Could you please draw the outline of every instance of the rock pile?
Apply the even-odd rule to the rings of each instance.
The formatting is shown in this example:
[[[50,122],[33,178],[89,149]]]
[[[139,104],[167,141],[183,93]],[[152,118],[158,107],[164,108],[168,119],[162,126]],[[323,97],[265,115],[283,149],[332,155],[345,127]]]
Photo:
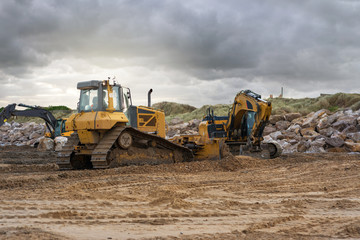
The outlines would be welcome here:
[[[25,123],[20,123],[14,122],[10,123],[6,122],[0,127],[0,146],[13,145],[19,145],[17,146],[26,145],[33,146],[35,143],[40,141],[40,139],[44,137],[45,132],[45,128],[46,128],[44,124],[38,124],[33,122]]]
[[[189,122],[185,122],[182,120],[178,118],[173,118],[168,124],[168,126],[167,137],[170,138],[176,135],[187,135],[198,134],[198,127],[201,121],[197,119],[190,120]]]
[[[23,145],[33,146],[37,145],[38,150],[43,151],[61,150],[61,147],[66,143],[67,139],[64,137],[58,137],[54,140],[49,138],[44,137],[46,130],[45,124],[39,124],[32,122],[25,123],[21,123],[13,122],[9,123],[5,122],[0,128],[0,146],[6,146],[10,145],[25,146]]]
[[[264,131],[265,140],[267,141],[276,140],[282,147],[284,153],[297,152],[307,152],[311,153],[324,152],[360,152],[360,111],[345,110],[334,113],[324,109],[316,112],[312,112],[303,118],[299,113],[293,113],[282,115],[273,115],[270,119],[270,124],[267,125]]]

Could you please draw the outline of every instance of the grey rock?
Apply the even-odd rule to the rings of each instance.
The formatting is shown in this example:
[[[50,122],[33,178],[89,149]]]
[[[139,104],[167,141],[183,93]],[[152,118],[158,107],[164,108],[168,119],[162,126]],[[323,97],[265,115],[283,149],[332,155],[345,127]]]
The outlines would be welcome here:
[[[61,151],[63,147],[64,147],[68,140],[68,138],[60,136],[58,138],[57,136],[54,140],[55,147],[55,151]]]
[[[272,133],[271,132],[270,136],[272,139],[277,140],[279,136],[283,135],[282,134],[281,131],[277,131]]]
[[[285,120],[284,116],[280,115],[271,115],[269,121],[271,124],[275,125],[276,123],[276,122]]]
[[[179,118],[173,118],[170,122],[169,126],[170,125],[176,125],[184,123],[183,122],[183,120]]]
[[[304,152],[310,147],[310,143],[307,141],[302,140],[302,141],[299,142],[297,146],[297,151],[300,152]]]
[[[55,146],[54,141],[53,139],[47,138],[42,138],[39,142],[38,148],[36,148],[40,151],[53,151]]]
[[[301,117],[301,114],[299,113],[287,113],[289,114],[285,114],[284,119],[285,117],[285,120],[290,122],[293,121],[293,120]]]
[[[275,123],[275,126],[277,130],[285,130],[292,124],[288,121],[279,121]]]
[[[360,132],[357,132],[353,133],[349,133],[345,136],[348,136],[346,137],[354,141],[355,142],[359,143],[360,141]]]
[[[326,136],[326,137],[330,137],[336,130],[334,128],[330,127],[329,128],[321,129],[319,132],[320,134]]]
[[[268,125],[264,128],[263,135],[264,136],[269,135],[271,133],[277,131],[276,127],[272,125]]]
[[[332,137],[330,138],[326,138],[325,140],[326,144],[332,147],[340,147],[344,145],[344,140],[340,137]]]

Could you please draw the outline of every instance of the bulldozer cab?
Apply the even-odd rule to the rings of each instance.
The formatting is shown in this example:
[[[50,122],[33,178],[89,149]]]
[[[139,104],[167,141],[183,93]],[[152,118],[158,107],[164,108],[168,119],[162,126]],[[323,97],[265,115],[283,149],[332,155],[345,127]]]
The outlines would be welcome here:
[[[109,105],[109,95],[113,100],[113,105],[114,111],[126,112],[129,107],[132,103],[131,98],[130,89],[124,88],[117,84],[114,84],[111,88],[110,95],[108,91],[108,86],[101,81],[94,81],[79,82],[77,88],[80,89],[80,98],[78,106],[78,112],[102,111],[106,111]]]

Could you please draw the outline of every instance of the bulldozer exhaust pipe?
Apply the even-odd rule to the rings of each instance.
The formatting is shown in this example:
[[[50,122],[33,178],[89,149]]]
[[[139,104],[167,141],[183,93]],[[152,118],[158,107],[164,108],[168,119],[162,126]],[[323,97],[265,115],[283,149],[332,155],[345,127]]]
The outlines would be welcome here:
[[[150,89],[148,92],[148,107],[151,107],[151,94],[153,90],[154,89]]]

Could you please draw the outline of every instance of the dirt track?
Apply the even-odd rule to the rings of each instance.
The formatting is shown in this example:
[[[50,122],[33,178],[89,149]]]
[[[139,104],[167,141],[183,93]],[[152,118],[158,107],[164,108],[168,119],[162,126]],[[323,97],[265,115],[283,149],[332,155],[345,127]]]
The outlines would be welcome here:
[[[219,161],[205,161],[172,165],[125,167],[106,170],[57,171],[53,154],[48,155],[47,162],[40,162],[44,155],[27,148],[8,148],[1,150],[0,159],[0,239],[174,239],[318,239],[341,238],[360,238],[360,155],[336,154],[321,154],[285,155],[275,160],[263,160],[246,157],[229,158]],[[17,151],[13,157],[5,151]]]

